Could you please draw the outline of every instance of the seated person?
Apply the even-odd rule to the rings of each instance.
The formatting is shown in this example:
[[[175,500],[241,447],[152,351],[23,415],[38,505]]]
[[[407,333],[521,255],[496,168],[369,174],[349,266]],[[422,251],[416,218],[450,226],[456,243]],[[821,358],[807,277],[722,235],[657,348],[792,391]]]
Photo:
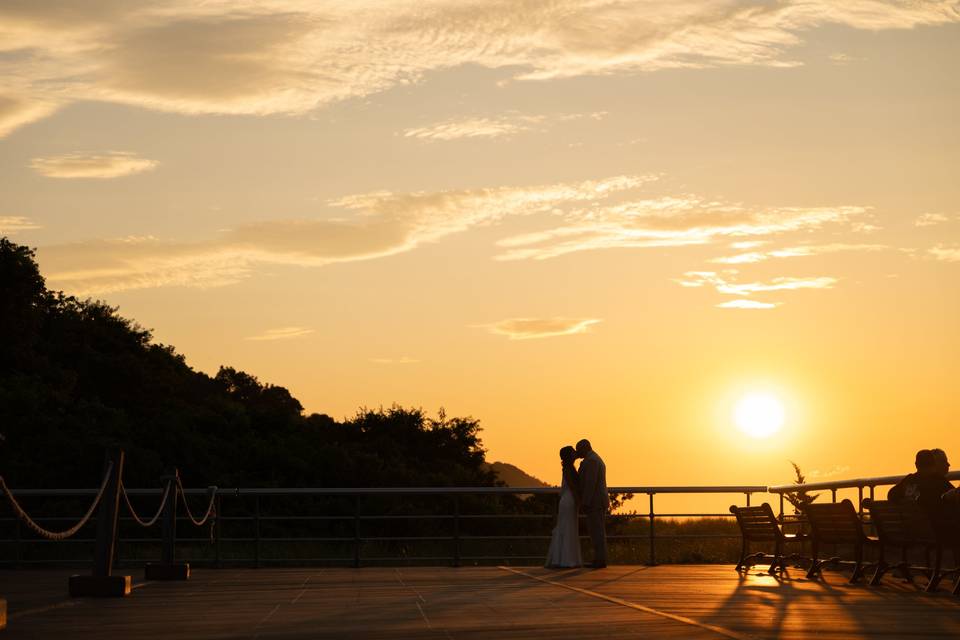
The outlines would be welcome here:
[[[926,450],[917,451],[915,459],[916,472],[908,475],[888,491],[888,501],[914,500],[926,511],[935,522],[942,523],[944,518],[944,500],[948,500],[945,494],[955,493],[953,486],[945,477],[949,470],[949,462],[944,451],[940,449]]]
[[[949,463],[944,452],[939,449],[929,450],[925,449],[917,452],[915,459],[916,472],[906,476],[888,491],[888,500],[894,501],[905,500],[915,500],[927,507],[937,504],[944,493],[953,489],[952,485],[947,481],[945,477],[949,470]]]

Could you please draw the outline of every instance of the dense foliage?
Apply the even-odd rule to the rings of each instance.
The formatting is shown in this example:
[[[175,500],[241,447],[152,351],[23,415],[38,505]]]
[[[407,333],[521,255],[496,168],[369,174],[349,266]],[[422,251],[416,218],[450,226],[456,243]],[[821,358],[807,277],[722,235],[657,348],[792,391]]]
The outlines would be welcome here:
[[[119,446],[127,452],[126,482],[130,486],[152,486],[166,468],[177,466],[188,484],[230,486],[473,486],[494,484],[495,475],[485,466],[478,422],[472,418],[429,417],[420,409],[361,410],[351,419],[339,422],[323,414],[304,415],[302,406],[285,388],[262,383],[252,375],[223,366],[214,378],[192,369],[172,347],[153,342],[149,331],[117,314],[117,310],[101,302],[79,299],[46,289],[32,250],[3,238],[0,242],[0,435],[0,472],[16,487],[56,487],[91,486],[99,479],[105,448]]]

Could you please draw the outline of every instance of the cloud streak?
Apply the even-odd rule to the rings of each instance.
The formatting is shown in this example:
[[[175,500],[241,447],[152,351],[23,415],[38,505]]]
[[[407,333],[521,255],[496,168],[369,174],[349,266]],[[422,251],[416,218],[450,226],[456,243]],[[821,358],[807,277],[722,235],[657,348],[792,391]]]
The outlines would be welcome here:
[[[947,262],[960,262],[960,245],[950,246],[940,244],[928,250],[928,254],[937,260]]]
[[[37,119],[58,105],[83,100],[110,101],[181,113],[264,114],[303,114],[338,100],[366,96],[403,84],[422,81],[430,72],[470,65],[503,70],[518,82],[591,75],[607,75],[734,65],[788,67],[800,64],[789,55],[814,28],[830,25],[873,31],[952,23],[960,20],[956,3],[949,0],[785,0],[773,3],[756,0],[405,0],[343,0],[321,3],[281,0],[266,3],[243,0],[196,2],[168,0],[148,3],[89,2],[81,12],[68,2],[7,2],[0,4],[0,53],[13,54],[0,59],[0,95],[34,107],[15,107],[7,118],[0,102],[0,134]]]
[[[940,213],[924,213],[917,218],[914,222],[915,227],[925,227],[932,226],[949,221],[949,217]]]
[[[111,151],[101,154],[91,154],[77,153],[35,158],[30,162],[30,167],[43,176],[64,179],[108,179],[122,177],[150,171],[156,168],[159,163],[153,160],[142,158],[131,152]]]
[[[831,288],[839,281],[835,278],[826,276],[805,278],[789,277],[777,277],[765,282],[753,282],[739,283],[733,279],[738,272],[734,269],[720,273],[709,271],[697,271],[687,272],[684,279],[676,280],[681,286],[689,288],[697,288],[711,285],[719,293],[727,295],[748,296],[755,293],[775,291],[784,291],[806,289],[826,289]]]
[[[847,252],[874,252],[888,250],[889,246],[877,244],[862,244],[833,243],[818,245],[802,245],[761,252],[749,252],[716,258],[710,262],[721,264],[751,264],[777,258],[808,257],[832,253]]]
[[[24,231],[41,229],[41,226],[33,222],[28,218],[20,216],[0,216],[0,235],[12,235]]]
[[[867,211],[865,207],[845,206],[825,208],[792,208],[752,209],[739,204],[708,200],[692,195],[633,200],[616,204],[603,204],[586,209],[575,210],[564,216],[565,223],[548,230],[519,235],[501,240],[498,245],[505,250],[497,257],[501,260],[544,260],[582,251],[617,248],[673,247],[708,244],[724,238],[767,236],[803,230],[816,230],[827,224],[844,222]]]
[[[506,319],[490,324],[482,326],[495,335],[505,336],[512,340],[518,340],[537,339],[587,333],[592,326],[602,321],[594,318],[578,319],[554,317],[551,318],[516,318]]]
[[[457,119],[452,119],[421,127],[407,129],[402,132],[402,136],[432,141],[450,141],[464,139],[489,138],[508,138],[518,134],[535,130],[543,131],[556,124],[588,118],[598,120],[603,118],[606,113],[596,112],[587,114],[536,115],[513,114],[504,116]]]
[[[269,329],[260,334],[244,338],[244,340],[251,341],[271,341],[296,339],[314,333],[314,329],[303,327],[295,327],[288,327]]]
[[[586,250],[702,245],[731,238],[749,237],[748,242],[766,242],[758,238],[816,230],[826,225],[844,223],[867,210],[861,207],[793,208],[758,209],[691,196],[642,198],[637,195],[658,181],[657,175],[636,175],[556,184],[404,193],[378,192],[350,195],[330,201],[322,214],[310,219],[277,219],[241,225],[204,242],[172,242],[148,236],[91,241],[40,248],[40,262],[51,283],[80,296],[163,286],[214,287],[240,282],[265,264],[317,267],[338,263],[384,258],[416,249],[452,235],[522,217],[533,218],[542,230],[503,238],[497,244],[496,260],[546,259]],[[835,250],[839,245],[821,245],[803,251]]]
[[[715,305],[719,308],[730,309],[771,309],[779,306],[779,303],[771,303],[745,299],[738,299],[736,300],[728,301]]]
[[[324,218],[264,221],[227,230],[211,241],[189,243],[164,241],[148,236],[85,242],[41,248],[38,256],[50,282],[77,295],[95,295],[131,289],[169,286],[211,287],[237,283],[262,265],[324,266],[335,263],[382,258],[403,253],[469,229],[492,224],[509,217],[549,214],[558,207],[570,206],[636,188],[655,179],[649,176],[617,176],[608,179],[548,185],[404,193],[377,192],[347,196],[327,203],[336,214]]]

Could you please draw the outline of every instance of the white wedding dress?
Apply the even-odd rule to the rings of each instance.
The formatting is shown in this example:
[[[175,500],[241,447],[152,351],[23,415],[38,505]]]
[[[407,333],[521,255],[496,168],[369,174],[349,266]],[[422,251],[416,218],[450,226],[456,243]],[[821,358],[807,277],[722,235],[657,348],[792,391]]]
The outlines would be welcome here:
[[[564,474],[561,487],[561,494],[556,525],[553,531],[545,566],[549,568],[563,568],[578,567],[582,566],[582,560],[579,537],[578,510],[575,497],[571,488],[568,484],[566,474]]]

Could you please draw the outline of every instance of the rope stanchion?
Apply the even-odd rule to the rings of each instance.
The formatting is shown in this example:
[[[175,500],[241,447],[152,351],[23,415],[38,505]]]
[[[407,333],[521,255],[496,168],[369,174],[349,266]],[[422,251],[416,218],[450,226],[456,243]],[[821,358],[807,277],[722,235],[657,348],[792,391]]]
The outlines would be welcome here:
[[[213,518],[215,522],[216,516],[215,500],[216,494],[216,487],[210,487],[211,499],[202,518],[196,518],[190,509],[185,496],[185,491],[181,482],[178,471],[174,469],[166,478],[168,487],[173,487],[162,508],[163,519],[162,524],[162,542],[160,563],[148,563],[145,567],[145,576],[147,580],[188,580],[190,576],[190,566],[187,562],[177,561],[175,555],[176,533],[176,513],[178,501],[182,499],[185,511],[190,522],[196,526],[201,527]],[[211,542],[214,530],[211,526]]]
[[[149,520],[143,520],[137,513],[132,505],[128,494],[124,485],[121,483],[121,493],[128,510],[135,522],[142,527],[148,528],[154,525],[162,515],[171,491],[172,484],[169,480],[164,489],[160,504],[156,514]]]
[[[118,449],[108,452],[107,461],[105,465],[107,479],[97,518],[97,532],[91,575],[73,575],[68,580],[70,596],[123,597],[131,593],[131,575],[113,575],[112,571],[116,550],[118,527],[119,504],[123,472],[124,452]]]
[[[49,540],[58,541],[68,539],[74,535],[87,524],[100,503],[108,486],[113,470],[113,461],[107,464],[104,476],[97,494],[89,508],[78,523],[72,527],[63,531],[55,532],[44,528],[31,518],[16,499],[12,491],[8,486],[2,476],[0,476],[0,488],[6,496],[15,514],[32,530],[39,535]]]

